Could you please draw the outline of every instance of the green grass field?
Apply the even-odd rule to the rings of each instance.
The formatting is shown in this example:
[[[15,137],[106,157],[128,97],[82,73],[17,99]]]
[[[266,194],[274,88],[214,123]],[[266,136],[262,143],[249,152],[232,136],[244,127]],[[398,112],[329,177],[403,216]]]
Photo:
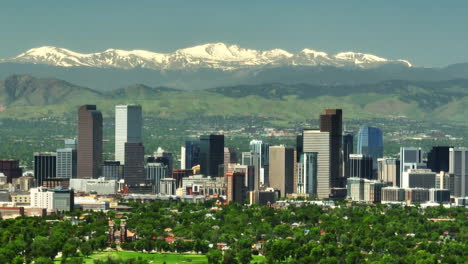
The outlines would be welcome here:
[[[109,252],[98,252],[93,254],[89,257],[84,259],[86,264],[93,264],[95,259],[104,259],[108,257],[122,259],[138,258],[142,258],[149,261],[149,263],[160,264],[164,263],[171,264],[191,263],[194,264],[203,264],[207,263],[207,259],[205,255],[191,254],[160,253],[147,253],[124,251],[113,251]],[[259,263],[263,261],[265,257],[259,256],[254,256],[252,263]],[[60,263],[59,259],[54,262]]]

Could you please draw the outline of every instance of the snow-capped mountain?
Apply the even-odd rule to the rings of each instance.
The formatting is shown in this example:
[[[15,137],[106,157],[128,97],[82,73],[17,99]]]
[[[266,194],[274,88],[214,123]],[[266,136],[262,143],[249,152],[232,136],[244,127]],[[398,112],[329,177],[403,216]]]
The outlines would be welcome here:
[[[0,62],[9,62],[33,64],[43,64],[64,67],[82,66],[104,68],[119,68],[123,69],[142,68],[158,70],[176,70],[210,68],[227,71],[268,66],[326,66],[368,68],[374,68],[386,64],[397,64],[412,67],[411,63],[405,60],[391,60],[369,54],[350,52],[344,52],[333,55],[309,49],[305,49],[295,54],[281,49],[265,50],[244,49],[236,45],[227,45],[223,43],[210,43],[193,47],[177,50],[172,53],[159,53],[142,50],[130,50],[109,49],[102,52],[84,54],[61,48],[46,46],[31,49],[13,58],[2,60]]]

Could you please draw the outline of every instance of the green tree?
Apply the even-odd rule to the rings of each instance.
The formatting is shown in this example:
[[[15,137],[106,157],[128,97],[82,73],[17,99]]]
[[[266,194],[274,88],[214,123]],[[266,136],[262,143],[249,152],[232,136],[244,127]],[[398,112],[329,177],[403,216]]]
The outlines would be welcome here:
[[[222,255],[221,251],[220,251],[216,249],[210,249],[206,255],[207,259],[209,264],[217,264],[221,263],[222,259],[223,259],[223,255]]]
[[[239,251],[238,250],[237,256],[239,260],[239,262],[243,264],[247,264],[250,263],[253,258],[251,253],[252,253],[250,249],[243,249]]]

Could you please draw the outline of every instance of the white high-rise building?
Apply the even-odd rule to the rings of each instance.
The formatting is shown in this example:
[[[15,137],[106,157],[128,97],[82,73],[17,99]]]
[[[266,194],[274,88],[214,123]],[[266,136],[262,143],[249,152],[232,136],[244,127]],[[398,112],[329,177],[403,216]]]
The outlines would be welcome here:
[[[269,144],[265,143],[261,140],[251,140],[249,146],[251,154],[252,153],[258,153],[259,157],[259,176],[260,184],[264,185],[268,183],[268,175],[265,175],[265,172],[268,171],[269,161]]]
[[[422,160],[423,156],[423,152],[421,148],[411,147],[401,147],[400,150],[400,177],[403,177],[403,173],[408,170],[411,169],[422,169],[426,168],[426,166],[423,162]],[[402,183],[400,181],[400,188]]]
[[[329,132],[322,132],[319,130],[303,130],[303,152],[317,152],[317,188],[317,198],[321,199],[325,198],[329,198],[331,191],[332,186],[331,183],[331,166],[339,166],[339,164],[331,164],[330,147],[331,149],[331,138]]]
[[[125,143],[142,143],[142,109],[140,105],[116,105],[115,110],[115,160],[120,162],[121,166],[125,164]]]

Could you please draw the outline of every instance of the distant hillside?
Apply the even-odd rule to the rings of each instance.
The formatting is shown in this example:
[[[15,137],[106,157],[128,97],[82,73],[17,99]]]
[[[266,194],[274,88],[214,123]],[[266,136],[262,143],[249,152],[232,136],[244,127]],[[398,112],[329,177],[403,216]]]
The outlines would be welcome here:
[[[60,104],[84,102],[89,99],[102,97],[101,93],[87,88],[77,86],[61,80],[53,79],[37,79],[27,75],[13,75],[0,82],[0,102],[5,106],[38,106]]]
[[[145,115],[173,119],[181,119],[205,116],[224,116],[257,117],[278,122],[302,121],[313,119],[325,108],[339,107],[344,109],[346,118],[355,119],[379,117],[386,118],[404,117],[423,120],[455,121],[468,124],[467,114],[468,104],[468,80],[454,80],[430,82],[410,81],[386,81],[373,84],[338,85],[287,84],[277,83],[256,85],[228,86],[199,91],[185,91],[162,87],[155,88],[139,84],[102,93],[55,79],[36,79],[30,76],[10,76],[0,86],[0,118],[10,117],[17,118],[58,117],[76,118],[76,110],[80,104],[97,104],[99,109],[108,117],[114,115],[115,104],[137,103],[142,105]]]

